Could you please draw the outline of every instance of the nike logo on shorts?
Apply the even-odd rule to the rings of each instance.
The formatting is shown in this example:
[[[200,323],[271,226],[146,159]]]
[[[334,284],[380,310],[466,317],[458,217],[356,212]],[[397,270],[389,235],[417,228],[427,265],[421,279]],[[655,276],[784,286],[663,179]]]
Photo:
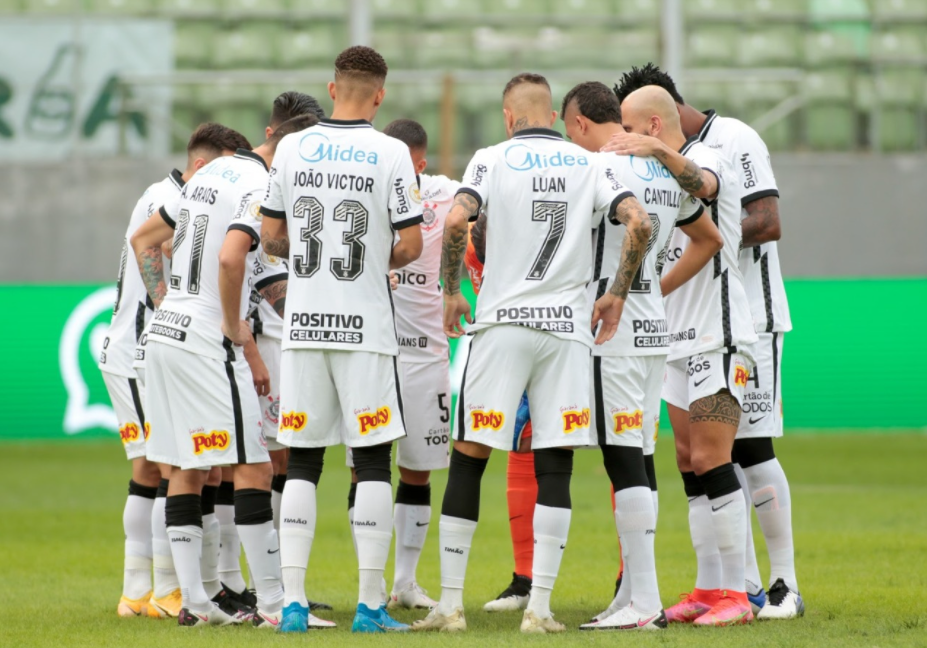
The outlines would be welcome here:
[[[729,501],[723,504],[716,507],[712,505],[712,511],[715,512],[725,507],[733,502],[733,500],[729,500]]]
[[[753,418],[749,418],[749,425],[753,425],[765,418],[765,415],[762,416],[755,419]]]
[[[698,381],[694,381],[693,385],[696,387],[700,386],[703,383],[711,377],[707,376],[702,379]]]
[[[429,522],[419,523],[421,522],[417,522],[414,524],[418,527],[428,526]]]
[[[279,547],[277,550],[272,550],[274,551],[268,550],[267,549],[267,553],[270,554],[274,554],[280,551]]]

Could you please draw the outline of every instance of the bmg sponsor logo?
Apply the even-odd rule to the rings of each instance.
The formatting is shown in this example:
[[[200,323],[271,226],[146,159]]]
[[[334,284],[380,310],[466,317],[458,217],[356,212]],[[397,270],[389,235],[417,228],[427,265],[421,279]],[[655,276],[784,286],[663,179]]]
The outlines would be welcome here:
[[[630,430],[641,430],[643,423],[643,414],[641,410],[636,410],[631,412],[618,412],[613,414],[613,421],[614,425],[613,430],[616,435],[620,435]]]
[[[562,415],[563,429],[564,434],[570,434],[579,429],[584,429],[589,427],[590,423],[590,409],[586,408],[582,409],[569,409],[561,412]]]
[[[503,427],[505,418],[503,413],[491,410],[471,409],[471,429],[475,432],[483,430],[499,431]]]
[[[378,408],[375,412],[364,412],[356,414],[359,428],[359,433],[363,436],[378,428],[383,427],[389,424],[391,420],[391,409],[387,406]]]
[[[307,421],[307,416],[305,412],[289,411],[291,412],[285,412],[281,415],[279,429],[282,432],[288,430],[295,432],[303,431]]]
[[[200,455],[206,451],[217,450],[221,451],[229,447],[230,436],[227,430],[217,431],[214,430],[209,433],[201,432],[196,433],[191,436],[193,442],[195,455]]]

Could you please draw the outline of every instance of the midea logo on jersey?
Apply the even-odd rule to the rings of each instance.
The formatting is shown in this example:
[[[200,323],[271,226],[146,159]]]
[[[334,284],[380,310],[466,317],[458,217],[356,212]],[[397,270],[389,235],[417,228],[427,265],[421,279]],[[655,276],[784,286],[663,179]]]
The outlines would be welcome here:
[[[320,132],[310,132],[303,136],[299,144],[299,156],[308,163],[316,163],[326,161],[333,161],[377,164],[378,156],[376,152],[370,152],[359,149],[352,145],[343,149],[340,144],[332,144],[327,136]]]
[[[556,167],[588,166],[588,159],[584,156],[563,155],[560,151],[551,156],[536,152],[526,145],[521,143],[516,143],[508,147],[505,151],[505,161],[510,168],[517,171],[526,171]]]
[[[665,166],[656,160],[643,160],[640,158],[632,155],[630,158],[630,165],[633,172],[640,178],[645,181],[649,182],[657,178],[672,178],[671,174]]]

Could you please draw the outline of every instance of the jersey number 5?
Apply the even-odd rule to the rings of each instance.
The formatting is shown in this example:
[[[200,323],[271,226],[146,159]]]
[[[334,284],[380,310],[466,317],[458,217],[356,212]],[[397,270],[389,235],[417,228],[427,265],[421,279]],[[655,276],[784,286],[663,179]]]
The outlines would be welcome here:
[[[343,234],[342,241],[350,249],[346,258],[335,258],[330,261],[330,271],[337,280],[352,281],[362,274],[365,254],[365,245],[360,239],[366,234],[368,226],[368,211],[358,201],[344,200],[334,208],[333,221],[350,223],[350,229]],[[324,207],[315,197],[301,197],[296,201],[293,212],[294,218],[306,220],[306,226],[300,228],[300,241],[306,244],[306,254],[293,254],[293,268],[296,275],[305,278],[311,277],[318,271],[321,264],[322,242],[317,236],[322,230],[324,225]]]

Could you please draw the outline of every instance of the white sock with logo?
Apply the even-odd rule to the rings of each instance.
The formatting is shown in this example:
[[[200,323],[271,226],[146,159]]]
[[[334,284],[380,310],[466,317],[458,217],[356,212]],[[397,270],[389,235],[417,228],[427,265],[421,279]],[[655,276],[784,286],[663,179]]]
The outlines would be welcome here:
[[[280,549],[277,533],[272,518],[259,524],[250,524],[238,525],[238,531],[248,559],[249,569],[254,583],[259,609],[266,613],[275,613],[283,607],[284,599],[280,558]]]
[[[315,531],[317,511],[316,485],[311,482],[301,479],[288,479],[281,500],[280,523],[280,560],[286,605],[295,602],[304,607],[308,606],[305,588],[306,573]]]
[[[533,573],[531,593],[527,609],[532,611],[540,618],[547,618],[551,616],[550,599],[559,570],[568,536],[571,519],[571,509],[546,506],[536,503],[533,523],[535,542],[532,571]]]
[[[203,535],[201,561],[201,572],[205,591],[212,600],[222,589],[219,579],[220,527],[215,514],[203,515]]]
[[[168,527],[167,532],[170,542],[171,551],[179,582],[184,606],[195,612],[206,613],[212,611],[212,605],[203,585],[200,563],[203,541],[203,530],[200,526],[189,525]]]
[[[751,595],[756,594],[763,589],[762,580],[757,561],[752,528],[752,504],[750,500],[750,490],[743,470],[739,464],[735,463],[734,467],[739,481],[744,492],[746,541],[745,546],[745,580],[746,592]]]
[[[473,536],[478,522],[466,519],[442,515],[439,522],[440,567],[442,592],[437,609],[439,614],[449,615],[458,609],[463,609],[463,589]]]
[[[394,518],[396,535],[395,552],[395,567],[393,589],[398,591],[416,581],[416,570],[425,541],[431,517],[431,506],[396,504]]]
[[[746,517],[743,490],[738,490],[733,493],[709,500],[714,531],[721,562],[721,589],[735,592],[743,592],[745,580]]]
[[[248,588],[242,573],[240,557],[241,551],[241,544],[237,528],[234,522],[234,506],[226,504],[217,504],[215,508],[217,519],[219,523],[220,541],[220,548],[218,568],[219,578],[222,583],[239,594]]]
[[[180,587],[171,553],[170,544],[167,533],[165,514],[166,497],[156,497],[151,513],[152,544],[154,575],[154,587],[153,596],[157,599],[164,598]]]
[[[379,481],[360,481],[357,485],[353,525],[360,573],[358,601],[371,609],[377,609],[382,603],[382,583],[392,537],[392,489],[389,482]]]
[[[151,573],[152,563],[152,509],[154,505],[154,499],[135,495],[128,495],[124,509],[123,520],[125,537],[124,552],[124,574],[123,595],[130,599],[138,599],[148,594],[152,589]]]
[[[783,469],[777,458],[772,459],[744,470],[751,493],[750,498],[756,509],[758,519],[768,548],[770,561],[770,584],[781,578],[790,589],[798,591],[795,563],[793,535],[791,517],[791,501],[789,484]]]
[[[615,495],[616,507],[616,522],[621,539],[622,549],[625,556],[626,576],[630,576],[631,590],[631,602],[640,613],[657,612],[662,609],[658,587],[654,553],[655,525],[656,521],[654,513],[650,487],[633,487],[618,491]]]
[[[721,559],[716,538],[709,501],[706,495],[701,495],[689,500],[689,519],[690,533],[697,560],[696,588],[707,591],[721,589]]]

